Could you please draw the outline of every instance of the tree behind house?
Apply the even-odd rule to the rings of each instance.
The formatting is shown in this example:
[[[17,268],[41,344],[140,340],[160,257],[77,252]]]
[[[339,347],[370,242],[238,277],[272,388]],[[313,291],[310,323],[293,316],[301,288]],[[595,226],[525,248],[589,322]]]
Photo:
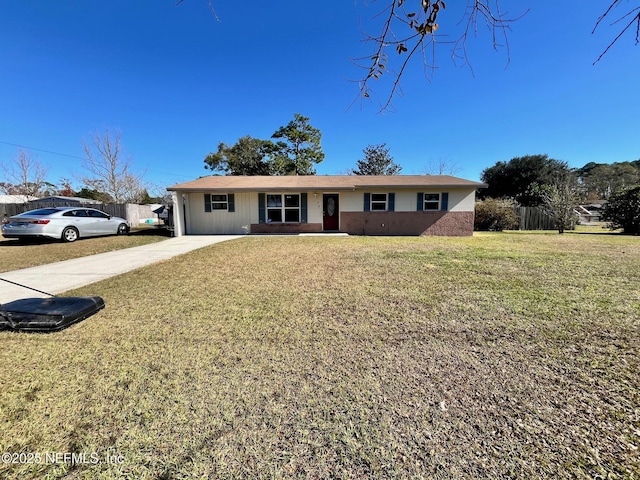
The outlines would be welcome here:
[[[275,147],[272,141],[258,139],[247,135],[239,139],[237,143],[231,146],[220,141],[217,152],[212,152],[207,155],[204,161],[205,167],[215,172],[220,172],[226,175],[273,175],[273,167],[270,157]]]
[[[363,151],[365,158],[357,161],[357,168],[351,172],[356,175],[396,175],[400,174],[402,167],[394,162],[393,158],[389,152],[389,148],[386,147],[386,143],[375,145],[368,145]]]
[[[541,203],[537,195],[531,191],[532,185],[552,185],[560,179],[571,176],[571,172],[566,162],[550,158],[546,155],[539,154],[513,158],[507,162],[500,161],[482,171],[481,180],[489,185],[479,193],[482,198],[510,198],[514,199],[524,206],[535,206]]]
[[[94,189],[90,189],[86,187],[84,187],[77,192],[76,192],[75,196],[82,198],[94,200],[98,201],[102,203],[113,203],[114,201],[112,197],[107,194]]]
[[[295,112],[294,119],[285,126],[280,127],[271,137],[277,139],[283,139],[276,142],[273,154],[273,169],[275,175],[316,175],[313,165],[322,162],[325,156],[322,150],[321,143],[322,132],[310,125],[308,116],[307,118]]]
[[[590,162],[575,170],[580,181],[592,199],[602,199],[607,200],[617,193],[632,187],[640,183],[640,162],[636,161],[634,162],[616,162],[609,164]]]

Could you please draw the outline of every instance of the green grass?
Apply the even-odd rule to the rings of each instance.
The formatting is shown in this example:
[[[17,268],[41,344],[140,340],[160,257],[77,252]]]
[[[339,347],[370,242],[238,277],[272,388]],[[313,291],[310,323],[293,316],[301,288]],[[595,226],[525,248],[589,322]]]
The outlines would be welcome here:
[[[49,240],[34,240],[22,243],[14,239],[7,239],[0,237],[0,273],[20,269],[112,251],[156,242],[167,239],[166,234],[159,230],[142,229],[144,230],[133,230],[129,236],[117,236],[97,237],[82,239],[72,243],[66,243]]]
[[[0,465],[0,478],[141,478],[146,479],[233,478],[640,478],[640,238],[608,235],[478,234],[471,238],[289,237],[250,237],[209,247],[72,292],[104,296],[107,306],[102,312],[60,333],[43,335],[0,333],[0,453],[78,452],[121,455],[125,463],[22,465]]]

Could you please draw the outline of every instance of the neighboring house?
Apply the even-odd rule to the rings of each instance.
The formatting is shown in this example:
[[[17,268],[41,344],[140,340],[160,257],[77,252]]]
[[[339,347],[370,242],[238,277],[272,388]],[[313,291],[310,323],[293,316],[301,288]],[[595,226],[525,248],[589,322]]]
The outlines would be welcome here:
[[[353,176],[209,176],[167,188],[173,193],[174,228],[176,236],[187,234],[240,234],[340,232],[359,235],[437,235],[468,236],[473,235],[475,194],[477,188],[487,187],[484,184],[450,176],[425,175],[421,176]]]
[[[587,204],[579,205],[574,211],[578,216],[581,224],[587,224],[600,222],[607,200],[598,200]]]
[[[101,204],[102,202],[96,200],[85,198],[79,197],[57,196],[49,196],[47,197],[41,198],[31,201],[31,203],[45,203],[50,205],[67,206],[72,206],[81,204],[85,205],[90,204]]]

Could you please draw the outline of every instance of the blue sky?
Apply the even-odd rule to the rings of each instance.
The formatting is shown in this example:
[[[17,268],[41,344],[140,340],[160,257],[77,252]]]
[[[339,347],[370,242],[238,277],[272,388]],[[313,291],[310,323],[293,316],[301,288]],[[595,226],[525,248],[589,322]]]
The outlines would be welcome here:
[[[575,167],[591,162],[631,161],[640,158],[639,110],[640,47],[634,46],[634,31],[624,36],[598,64],[591,65],[617,33],[617,26],[604,25],[594,35],[590,33],[606,2],[561,2],[546,0],[503,3],[503,10],[515,17],[530,9],[508,32],[509,49],[492,50],[490,34],[482,28],[468,45],[473,71],[452,61],[450,46],[443,42],[459,35],[461,11],[452,5],[441,15],[435,73],[426,81],[420,61],[412,65],[402,81],[404,95],[394,98],[395,112],[380,114],[378,103],[387,91],[384,82],[373,86],[379,97],[349,107],[358,93],[355,80],[364,74],[350,59],[370,55],[372,46],[363,42],[362,28],[377,33],[371,21],[385,0],[364,3],[360,0],[240,2],[227,0],[212,0],[219,22],[205,0],[186,0],[178,7],[172,0],[48,1],[23,0],[3,3],[0,31],[0,162],[12,162],[22,144],[49,168],[49,181],[81,176],[82,141],[96,131],[120,129],[124,148],[147,181],[161,188],[208,174],[202,159],[222,141],[231,144],[244,134],[266,139],[297,112],[311,118],[311,124],[322,131],[326,160],[316,168],[319,174],[340,174],[355,166],[366,145],[385,143],[405,174],[423,174],[430,163],[446,160],[460,168],[458,175],[476,181],[485,167],[526,154],[546,153]]]

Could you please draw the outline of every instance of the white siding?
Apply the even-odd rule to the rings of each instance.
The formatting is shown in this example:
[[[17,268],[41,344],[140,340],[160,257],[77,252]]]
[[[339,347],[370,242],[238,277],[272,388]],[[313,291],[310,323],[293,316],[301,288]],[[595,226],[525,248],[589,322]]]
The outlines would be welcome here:
[[[250,226],[253,207],[252,202],[252,196],[256,197],[255,206],[255,213],[257,221],[257,194],[243,193],[234,193],[235,212],[219,211],[205,212],[204,198],[205,192],[202,193],[188,193],[187,198],[187,234],[241,234],[246,233],[242,226]]]
[[[473,212],[475,209],[475,190],[467,191],[469,190],[453,190],[453,189],[449,191],[449,211],[469,211]]]
[[[364,191],[358,191],[354,192],[340,192],[340,211],[357,212],[362,212],[364,203],[363,197],[364,195]]]

